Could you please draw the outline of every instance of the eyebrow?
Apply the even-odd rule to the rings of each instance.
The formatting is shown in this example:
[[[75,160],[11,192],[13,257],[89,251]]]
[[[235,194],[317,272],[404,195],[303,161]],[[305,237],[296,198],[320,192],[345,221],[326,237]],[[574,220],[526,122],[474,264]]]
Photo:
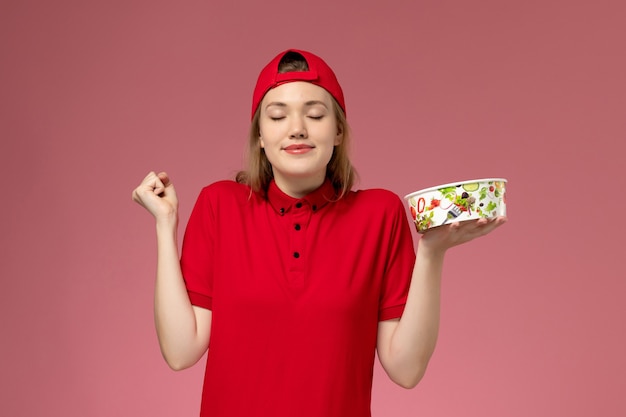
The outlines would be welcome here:
[[[327,104],[322,101],[318,100],[311,100],[304,103],[304,105],[308,107],[315,105],[321,105],[327,108]],[[287,107],[287,104],[283,102],[270,102],[264,107],[267,108],[271,106]]]

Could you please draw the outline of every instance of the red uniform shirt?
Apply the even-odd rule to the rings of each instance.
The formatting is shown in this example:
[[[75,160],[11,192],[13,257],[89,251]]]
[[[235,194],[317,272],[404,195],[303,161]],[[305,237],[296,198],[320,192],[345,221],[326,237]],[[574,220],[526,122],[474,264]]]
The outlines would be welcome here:
[[[328,180],[317,190],[300,200],[287,196],[272,182],[266,200],[244,185],[222,180],[203,189],[192,212],[184,238],[181,263],[191,303],[212,310],[212,323],[201,410],[202,417],[369,417],[378,321],[398,318],[402,314],[415,259],[415,252],[403,202],[393,193],[383,190],[352,191],[338,201],[330,201],[335,193]]]

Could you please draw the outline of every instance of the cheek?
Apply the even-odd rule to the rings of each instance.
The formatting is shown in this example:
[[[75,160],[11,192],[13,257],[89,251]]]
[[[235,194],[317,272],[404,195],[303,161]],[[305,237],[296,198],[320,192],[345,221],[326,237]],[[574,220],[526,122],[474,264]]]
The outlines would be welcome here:
[[[272,126],[271,124],[265,123],[259,123],[259,137],[258,137],[261,147],[263,148],[269,145],[270,147],[274,140],[277,135],[277,130],[276,126]]]

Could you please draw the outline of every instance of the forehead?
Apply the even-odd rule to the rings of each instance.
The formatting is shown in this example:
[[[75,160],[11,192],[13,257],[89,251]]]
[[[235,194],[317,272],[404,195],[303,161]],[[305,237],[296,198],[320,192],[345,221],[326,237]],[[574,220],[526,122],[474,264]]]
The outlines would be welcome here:
[[[275,102],[286,104],[297,104],[305,103],[309,101],[320,101],[326,104],[329,108],[332,104],[332,96],[323,88],[307,82],[298,81],[296,82],[291,82],[280,85],[267,92],[262,102],[265,105]]]

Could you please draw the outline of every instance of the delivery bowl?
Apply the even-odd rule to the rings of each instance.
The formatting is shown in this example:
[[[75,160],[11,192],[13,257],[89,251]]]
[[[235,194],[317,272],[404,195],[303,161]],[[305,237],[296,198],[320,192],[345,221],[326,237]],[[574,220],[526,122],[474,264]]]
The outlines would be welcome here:
[[[418,232],[423,233],[432,228],[456,222],[489,218],[506,215],[506,207],[505,196],[507,180],[502,178],[488,178],[484,179],[470,180],[440,185],[417,191],[407,195],[403,198],[408,202],[410,211]]]

